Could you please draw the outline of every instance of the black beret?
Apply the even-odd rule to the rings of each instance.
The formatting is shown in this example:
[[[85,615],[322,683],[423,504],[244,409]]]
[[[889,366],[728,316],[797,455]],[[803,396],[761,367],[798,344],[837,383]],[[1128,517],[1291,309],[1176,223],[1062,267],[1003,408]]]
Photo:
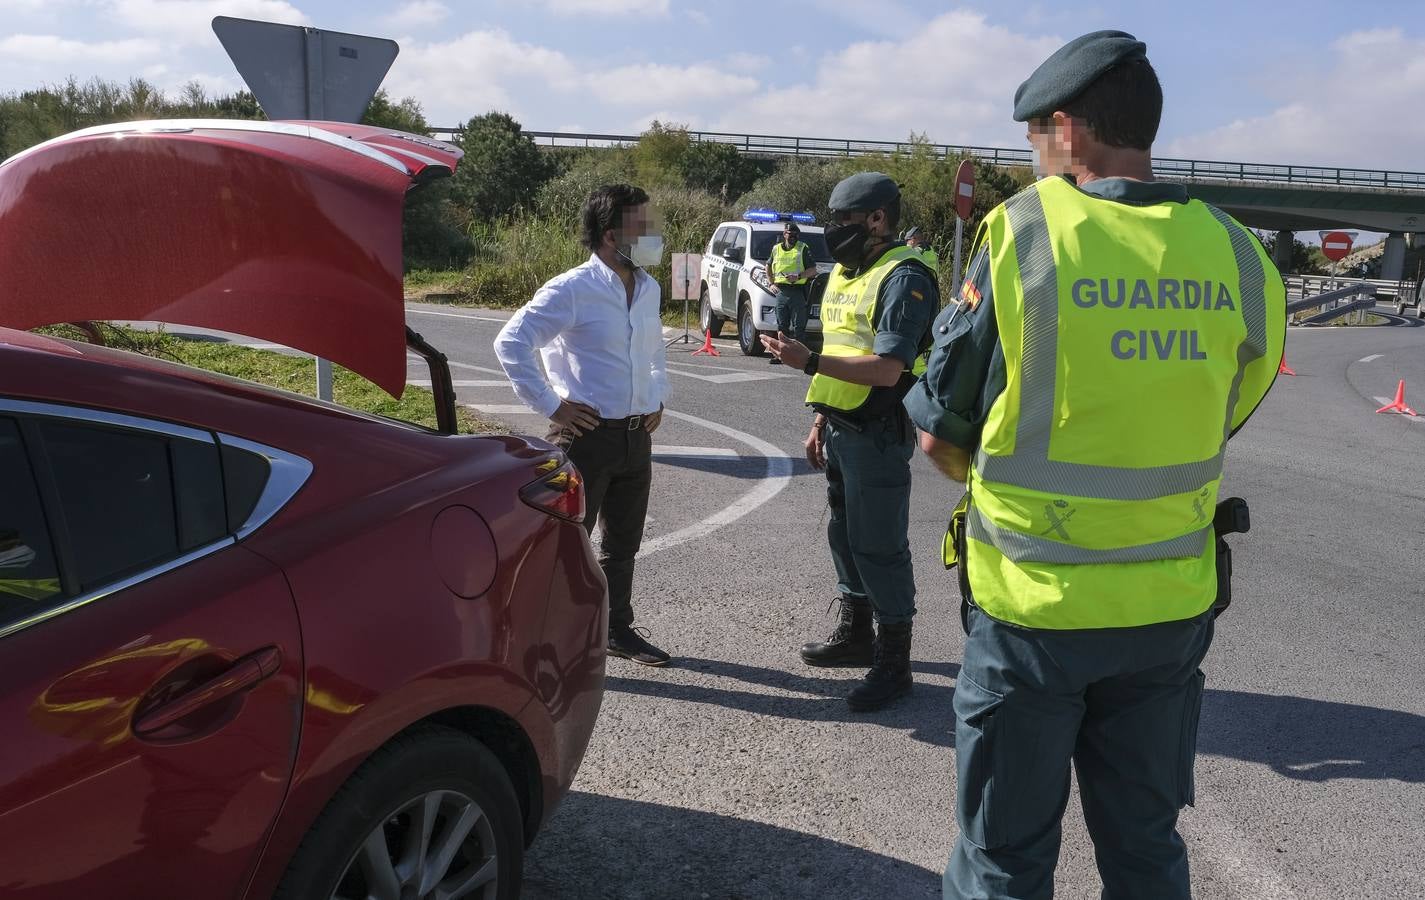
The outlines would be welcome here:
[[[1015,121],[1023,122],[1050,115],[1078,96],[1106,71],[1123,62],[1146,58],[1146,45],[1132,35],[1121,31],[1105,30],[1086,34],[1069,42],[1044,61],[1016,90],[1013,117]]]
[[[838,183],[831,194],[828,204],[829,208],[836,211],[871,211],[884,208],[900,196],[900,191],[896,182],[886,175],[878,172],[862,172],[851,176]]]

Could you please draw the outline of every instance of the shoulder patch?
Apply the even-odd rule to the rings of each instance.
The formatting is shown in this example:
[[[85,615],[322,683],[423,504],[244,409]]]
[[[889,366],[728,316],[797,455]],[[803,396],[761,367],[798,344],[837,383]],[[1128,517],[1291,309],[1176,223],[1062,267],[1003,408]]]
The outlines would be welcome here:
[[[975,309],[981,301],[982,297],[981,293],[972,281],[966,280],[963,284],[960,293],[960,305],[971,311]]]

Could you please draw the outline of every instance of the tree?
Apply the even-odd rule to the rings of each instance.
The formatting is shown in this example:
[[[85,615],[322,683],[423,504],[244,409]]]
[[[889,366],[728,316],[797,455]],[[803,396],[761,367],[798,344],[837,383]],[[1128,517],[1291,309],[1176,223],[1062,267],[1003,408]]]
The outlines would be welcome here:
[[[457,143],[464,149],[465,155],[453,178],[452,199],[472,216],[483,219],[502,217],[531,206],[539,190],[548,178],[549,167],[533,140],[524,134],[521,124],[506,113],[492,112],[471,119],[463,126]]]
[[[420,103],[413,98],[405,97],[398,103],[392,103],[385,88],[377,92],[368,105],[361,119],[363,124],[422,135],[426,134],[429,128]]]
[[[724,203],[734,202],[753,187],[760,174],[758,166],[731,144],[708,141],[700,141],[689,145],[677,162],[678,172],[685,187],[704,191],[719,198]]]

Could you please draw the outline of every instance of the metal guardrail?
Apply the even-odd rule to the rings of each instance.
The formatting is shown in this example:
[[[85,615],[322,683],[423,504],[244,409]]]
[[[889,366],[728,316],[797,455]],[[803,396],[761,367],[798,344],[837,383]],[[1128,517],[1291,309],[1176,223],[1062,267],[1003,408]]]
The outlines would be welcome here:
[[[1413,296],[1415,289],[1415,282],[1406,280],[1360,279],[1326,275],[1318,276],[1289,275],[1284,277],[1288,297],[1309,297],[1339,288],[1344,285],[1366,285],[1372,287],[1377,299],[1393,301],[1402,297]]]
[[[1286,309],[1288,316],[1310,309],[1329,305],[1331,308],[1299,321],[1295,324],[1318,324],[1339,318],[1355,311],[1374,307],[1377,303],[1374,287],[1366,281],[1312,296],[1305,297],[1287,302]],[[1340,301],[1349,299],[1356,298],[1343,305],[1337,305]]]
[[[1160,157],[1153,160],[1155,175],[1166,179],[1241,182],[1286,185],[1350,187],[1425,193],[1425,172],[1196,160]],[[1030,166],[1030,150],[946,144],[917,144],[902,142],[690,131],[687,136],[693,141],[729,144],[748,154],[824,157],[908,153],[922,147],[941,157],[967,156],[1000,166]],[[637,144],[640,135],[567,132],[525,131],[538,144],[553,147],[604,147]],[[432,128],[432,135],[458,136],[459,128]]]

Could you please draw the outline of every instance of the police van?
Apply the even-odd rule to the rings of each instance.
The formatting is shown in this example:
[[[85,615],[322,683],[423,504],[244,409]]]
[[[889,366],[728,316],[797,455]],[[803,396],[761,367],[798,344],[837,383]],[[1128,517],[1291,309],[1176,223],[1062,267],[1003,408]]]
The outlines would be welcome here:
[[[816,348],[820,345],[819,299],[834,263],[825,240],[823,227],[813,225],[814,219],[809,213],[790,213],[764,209],[748,209],[741,221],[723,222],[715,231],[702,257],[699,328],[719,337],[726,321],[736,322],[739,345],[744,355],[761,356],[766,352],[758,338],[759,334],[773,335],[777,332],[776,301],[768,273],[768,261],[773,247],[781,240],[785,221],[796,222],[800,230],[800,240],[810,248],[819,274],[809,287],[808,341]]]

